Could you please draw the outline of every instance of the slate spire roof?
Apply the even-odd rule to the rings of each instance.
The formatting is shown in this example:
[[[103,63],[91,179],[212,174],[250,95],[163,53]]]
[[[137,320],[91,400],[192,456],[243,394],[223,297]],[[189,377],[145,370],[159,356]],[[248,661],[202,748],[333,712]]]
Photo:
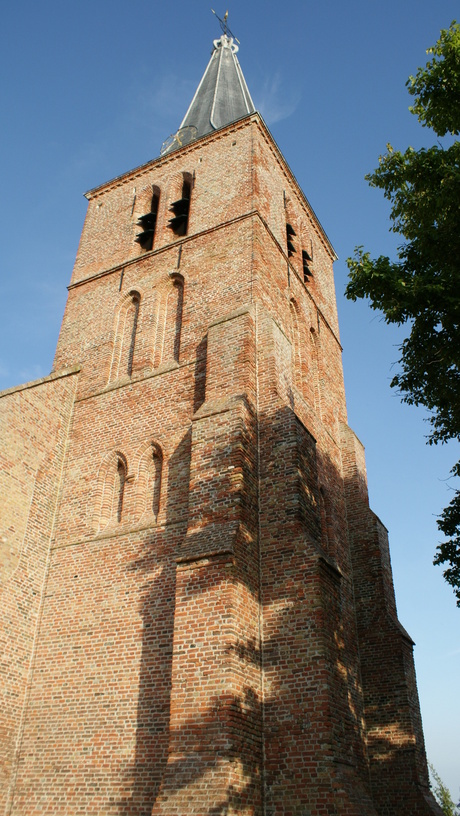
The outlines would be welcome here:
[[[162,154],[178,148],[183,144],[199,138],[247,115],[254,112],[255,108],[252,100],[237,57],[238,47],[233,38],[224,33],[220,38],[214,41],[210,60],[190,105],[177,133],[163,144]]]
[[[197,138],[226,125],[255,111],[251,97],[238,60],[236,55],[238,48],[233,39],[223,34],[219,39],[214,41],[214,46],[209,63],[188,110],[182,122],[180,127],[193,126],[197,127]]]

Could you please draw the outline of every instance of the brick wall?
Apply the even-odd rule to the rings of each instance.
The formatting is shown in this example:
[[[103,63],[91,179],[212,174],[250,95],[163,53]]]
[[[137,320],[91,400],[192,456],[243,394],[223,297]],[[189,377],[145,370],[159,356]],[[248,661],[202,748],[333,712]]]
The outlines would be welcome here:
[[[0,808],[9,807],[15,786],[16,763],[22,760],[22,741],[25,710],[35,670],[35,651],[39,636],[40,620],[49,562],[49,550],[55,531],[55,515],[61,487],[61,476],[77,378],[75,371],[66,373],[0,393],[0,493],[2,497],[0,513],[0,752]]]
[[[335,255],[325,233],[257,113],[88,193],[88,213],[75,265],[54,364],[55,375],[66,366],[80,367],[42,608],[40,629],[34,650],[34,669],[23,720],[10,814],[186,814],[223,813],[364,816],[435,813],[426,788],[426,770],[410,644],[397,621],[388,552],[383,530],[369,509],[362,453],[347,425],[332,266]],[[192,182],[187,234],[175,235],[169,225],[171,203],[180,199],[184,178]],[[160,194],[153,247],[145,252],[135,241],[139,217],[149,211],[153,191]],[[292,225],[295,253],[288,257],[286,223]],[[301,252],[309,254],[306,275]]]

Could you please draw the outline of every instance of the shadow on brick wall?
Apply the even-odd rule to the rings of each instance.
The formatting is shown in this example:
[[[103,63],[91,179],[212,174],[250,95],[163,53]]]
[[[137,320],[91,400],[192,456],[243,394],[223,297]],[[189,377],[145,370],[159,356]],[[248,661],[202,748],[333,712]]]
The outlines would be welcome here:
[[[131,572],[139,572],[145,577],[139,607],[143,623],[142,651],[138,692],[135,760],[126,767],[123,787],[128,793],[118,802],[117,809],[118,814],[150,814],[164,773],[168,755],[170,700],[175,598],[176,554],[185,533],[187,525],[186,517],[190,459],[190,431],[184,437],[167,464],[169,492],[167,499],[167,516],[172,520],[157,530],[146,534],[140,548],[140,554],[128,568]]]
[[[241,564],[243,551],[235,545],[220,574],[213,565],[213,582],[189,582],[186,596],[208,616],[209,630],[218,625],[209,606],[210,592],[236,598],[242,593],[259,603],[258,636],[241,637],[231,625],[221,629],[222,645],[228,682],[219,693],[196,699],[193,714],[170,718],[173,706],[180,711],[187,681],[172,675],[176,561],[186,532],[187,522],[177,523],[177,507],[187,499],[190,463],[190,436],[185,437],[169,464],[168,520],[163,531],[145,538],[142,556],[131,566],[146,573],[142,606],[144,637],[140,678],[135,764],[127,770],[131,795],[119,803],[119,816],[175,813],[214,816],[237,813],[271,816],[289,811],[294,816],[378,816],[421,816],[440,812],[429,793],[410,641],[400,626],[388,590],[388,567],[383,563],[381,531],[353,474],[345,479],[327,455],[316,452],[316,443],[290,407],[260,415],[258,431],[260,455],[254,475],[258,485],[256,505],[248,509],[258,517],[257,533],[247,547],[254,556],[254,571]],[[224,463],[230,452],[225,449],[212,453]],[[174,654],[179,670],[181,654]],[[193,635],[194,619],[187,621]]]

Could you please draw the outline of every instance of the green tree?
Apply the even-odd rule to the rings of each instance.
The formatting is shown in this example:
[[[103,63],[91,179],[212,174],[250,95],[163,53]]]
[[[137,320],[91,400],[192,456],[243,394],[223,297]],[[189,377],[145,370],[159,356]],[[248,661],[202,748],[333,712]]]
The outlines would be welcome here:
[[[363,247],[356,247],[354,257],[348,259],[349,277],[345,295],[350,299],[369,298],[371,307],[382,312],[387,323],[406,324],[409,331],[400,348],[399,370],[391,382],[406,403],[425,406],[430,414],[431,431],[427,441],[431,444],[460,438],[460,142],[454,138],[460,131],[460,25],[454,21],[441,35],[436,45],[427,51],[432,59],[405,83],[415,100],[410,110],[423,125],[436,133],[437,144],[417,151],[410,147],[401,153],[388,144],[386,154],[380,157],[377,169],[366,177],[371,187],[380,188],[391,204],[391,230],[403,237],[395,261],[383,255],[373,260]],[[454,488],[454,496],[439,518],[438,526],[448,540],[438,545],[434,563],[447,565],[442,575],[453,588],[460,608],[460,491]],[[460,477],[460,461],[451,470],[453,477]]]
[[[436,800],[440,806],[442,811],[445,816],[458,816],[459,812],[454,802],[448,789],[431,763],[428,763],[431,777],[432,779],[432,789]]]

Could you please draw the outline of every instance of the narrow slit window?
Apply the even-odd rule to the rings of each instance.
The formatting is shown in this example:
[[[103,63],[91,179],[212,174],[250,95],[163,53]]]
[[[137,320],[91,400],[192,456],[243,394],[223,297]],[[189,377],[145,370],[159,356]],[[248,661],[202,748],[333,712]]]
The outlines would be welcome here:
[[[136,337],[139,312],[140,297],[136,292],[132,296],[131,304],[127,313],[128,331],[127,330],[126,345],[127,358],[126,365],[126,372],[130,377],[132,374],[135,343]]]
[[[151,456],[148,469],[147,492],[147,511],[153,514],[157,521],[160,504],[162,465],[162,459],[161,455],[157,449],[153,447],[150,453]]]
[[[295,246],[294,239],[296,235],[295,231],[290,223],[286,223],[286,231],[287,251],[288,257],[292,257],[296,251]]]
[[[173,285],[169,292],[166,304],[166,317],[163,356],[163,361],[179,361],[181,331],[182,321],[183,301],[184,289],[182,277],[176,277],[173,281]]]
[[[292,356],[293,378],[294,383],[299,387],[301,387],[302,379],[302,360],[300,342],[299,315],[298,314],[297,306],[294,300],[290,300],[292,342]]]
[[[145,251],[150,251],[153,247],[159,205],[160,193],[159,189],[154,187],[151,203],[150,212],[143,215],[138,218],[137,225],[142,228],[142,232],[138,233],[135,240]]]
[[[137,329],[139,317],[140,299],[139,292],[132,291],[121,301],[116,318],[114,332],[114,339],[110,372],[109,377],[109,382],[116,380],[120,377],[131,376],[133,369]]]
[[[150,443],[145,448],[140,458],[137,485],[137,519],[154,517],[155,522],[157,522],[160,506],[160,501],[162,474],[163,458],[162,453],[158,445],[154,443]]]
[[[117,524],[121,522],[122,516],[124,492],[126,477],[125,466],[122,459],[118,457],[117,466],[117,471],[115,483],[115,488],[116,520]]]
[[[113,452],[106,457],[99,475],[100,483],[100,497],[98,528],[101,532],[111,524],[122,522],[123,502],[127,470],[126,460],[121,453]]]
[[[171,204],[169,211],[173,213],[173,217],[169,221],[168,226],[176,236],[185,236],[187,233],[189,216],[192,185],[192,180],[188,173],[184,177],[182,187],[181,198]]]

